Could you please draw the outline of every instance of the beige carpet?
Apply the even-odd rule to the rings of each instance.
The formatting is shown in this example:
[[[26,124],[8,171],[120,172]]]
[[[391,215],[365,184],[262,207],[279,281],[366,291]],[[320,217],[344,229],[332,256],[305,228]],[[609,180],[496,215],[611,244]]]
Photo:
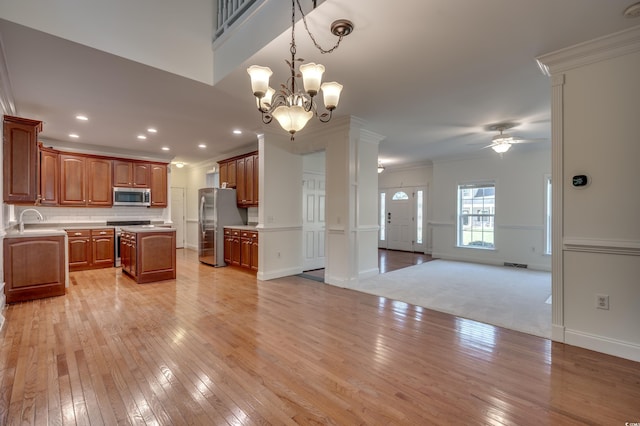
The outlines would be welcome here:
[[[551,338],[551,306],[550,302],[551,290],[551,272],[441,260],[433,261],[394,271],[361,281],[355,289],[360,291],[401,301],[466,318],[511,329],[546,338]]]

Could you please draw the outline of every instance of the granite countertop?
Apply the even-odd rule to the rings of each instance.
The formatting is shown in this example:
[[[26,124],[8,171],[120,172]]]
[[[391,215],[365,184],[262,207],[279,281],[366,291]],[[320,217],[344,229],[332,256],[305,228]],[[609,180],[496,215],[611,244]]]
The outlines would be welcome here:
[[[165,225],[134,225],[132,226],[128,226],[120,227],[121,231],[138,233],[141,232],[173,232],[177,231],[175,227],[168,227]]]
[[[54,228],[26,228],[22,234],[16,229],[14,229],[7,231],[5,238],[15,238],[38,237],[61,236],[65,236],[66,234],[65,230]]]
[[[224,226],[225,229],[236,229],[241,230],[256,231],[256,225],[230,225],[228,226]]]

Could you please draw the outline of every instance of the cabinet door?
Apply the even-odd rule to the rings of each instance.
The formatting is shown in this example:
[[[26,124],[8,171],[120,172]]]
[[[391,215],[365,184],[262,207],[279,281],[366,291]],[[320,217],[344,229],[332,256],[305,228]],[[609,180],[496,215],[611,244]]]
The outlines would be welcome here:
[[[120,240],[120,250],[121,266],[124,271],[130,271],[130,250],[129,233],[121,233]]]
[[[111,160],[89,157],[86,159],[87,167],[87,176],[88,180],[87,187],[87,205],[94,206],[110,206],[113,204],[112,199],[112,188],[111,184],[112,178],[112,167]]]
[[[138,261],[137,252],[137,236],[134,234],[130,234],[129,245],[129,267],[128,271],[133,277],[137,276]]]
[[[59,182],[58,157],[58,153],[47,149],[42,149],[40,153],[40,204],[45,205],[57,205],[58,203]]]
[[[235,266],[240,266],[241,260],[241,242],[240,237],[234,235],[232,240],[231,247],[231,256],[230,263]]]
[[[236,160],[236,185],[237,205],[245,205],[247,200],[246,199],[246,185],[245,164],[245,159],[244,158]]]
[[[70,271],[80,270],[89,268],[91,261],[91,250],[90,237],[86,236],[80,237],[68,237],[69,259],[69,267]]]
[[[251,241],[251,255],[250,268],[253,270],[257,271],[258,269],[258,238],[256,235]]]
[[[128,161],[114,160],[113,163],[113,186],[120,187],[131,187],[133,183],[132,175],[133,177],[132,163]]]
[[[225,236],[224,243],[224,259],[225,263],[230,264],[231,264],[232,253],[233,249],[233,242],[234,238],[231,236]]]
[[[251,238],[241,238],[241,249],[240,262],[240,266],[246,268],[251,268]]]
[[[148,163],[133,163],[132,170],[133,168],[133,178],[132,187],[150,188],[151,165]]]
[[[228,164],[228,168],[227,177],[228,187],[235,188],[237,183],[236,176],[237,175],[236,170],[236,162],[235,160],[227,163]]]
[[[92,255],[93,267],[110,267],[114,266],[114,233],[113,229],[97,229],[91,231],[92,239]]]
[[[244,204],[248,206],[252,206],[256,204],[254,190],[254,181],[256,178],[254,174],[254,157],[255,156],[251,155],[245,158],[245,169],[244,200],[245,200]]]
[[[151,207],[167,207],[167,170],[167,166],[163,164],[151,164]]]
[[[68,154],[59,154],[60,164],[60,205],[86,205],[85,192],[85,158]]]
[[[253,201],[255,206],[259,206],[259,159],[257,154],[253,154]]]
[[[223,183],[227,182],[228,184],[228,163],[226,162],[220,162],[219,165],[219,184],[221,188],[223,185]]]
[[[35,202],[38,195],[38,153],[37,142],[38,132],[42,130],[42,123],[39,121],[24,119],[17,117],[4,116],[3,125],[4,138],[3,157],[3,193],[4,201],[8,203],[19,202]]]

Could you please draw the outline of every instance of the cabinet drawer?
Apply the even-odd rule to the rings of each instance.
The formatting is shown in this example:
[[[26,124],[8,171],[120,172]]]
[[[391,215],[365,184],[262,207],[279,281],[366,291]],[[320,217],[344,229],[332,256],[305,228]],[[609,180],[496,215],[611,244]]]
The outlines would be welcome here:
[[[232,235],[231,229],[224,229],[224,235]]]
[[[114,236],[114,230],[113,228],[110,228],[106,229],[92,229],[91,231],[91,235],[94,236]]]
[[[90,237],[91,233],[92,232],[88,229],[72,229],[70,230],[68,229],[64,231],[66,231],[68,236],[71,237]]]

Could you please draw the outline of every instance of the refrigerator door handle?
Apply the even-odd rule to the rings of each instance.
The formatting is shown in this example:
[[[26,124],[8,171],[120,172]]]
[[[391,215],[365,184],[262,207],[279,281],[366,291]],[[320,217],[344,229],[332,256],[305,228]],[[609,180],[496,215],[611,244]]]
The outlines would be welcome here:
[[[204,225],[205,219],[204,215],[205,213],[205,196],[201,196],[200,207],[200,226],[202,235],[202,239],[204,239],[206,235],[205,228],[205,223]]]

